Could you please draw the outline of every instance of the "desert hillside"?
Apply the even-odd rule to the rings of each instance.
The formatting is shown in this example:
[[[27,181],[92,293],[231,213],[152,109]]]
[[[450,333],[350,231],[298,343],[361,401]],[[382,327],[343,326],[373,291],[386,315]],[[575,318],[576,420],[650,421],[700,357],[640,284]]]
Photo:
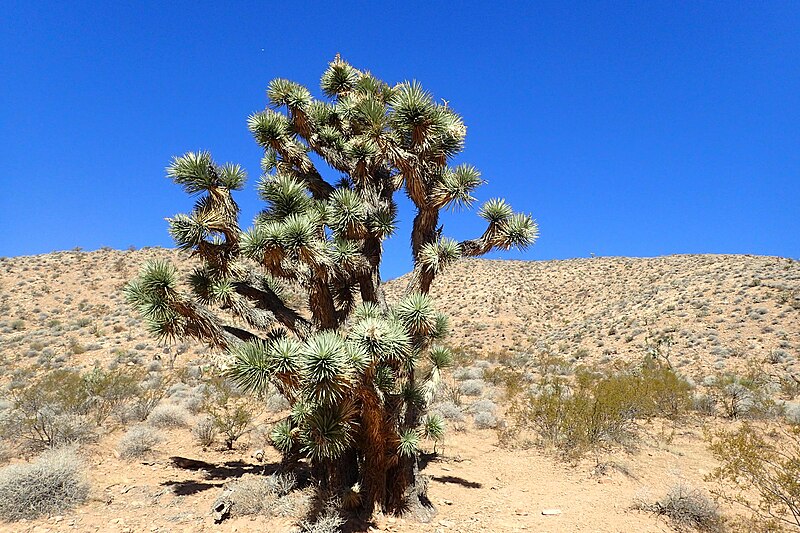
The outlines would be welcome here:
[[[783,428],[786,421],[799,423],[800,360],[800,262],[774,256],[690,255],[653,258],[600,258],[548,261],[462,260],[438,277],[431,292],[438,309],[450,315],[449,343],[458,353],[456,364],[445,377],[435,407],[447,420],[448,434],[435,452],[429,442],[424,469],[438,514],[431,523],[419,525],[408,519],[378,516],[363,531],[673,531],[674,524],[657,513],[633,508],[641,498],[658,498],[677,484],[712,492],[714,485],[706,478],[716,465],[706,443],[708,431],[740,425],[707,406],[679,419],[638,422],[642,433],[635,446],[611,447],[566,461],[558,452],[513,434],[514,419],[506,383],[512,374],[531,384],[549,371],[539,361],[559,361],[561,374],[569,376],[578,368],[619,368],[651,356],[672,367],[700,399],[721,375],[766,375],[761,385],[770,397],[770,420],[758,422]],[[295,531],[298,512],[309,505],[300,492],[257,516],[234,516],[216,525],[209,510],[226,483],[243,482],[274,470],[280,458],[265,437],[286,407],[277,397],[251,408],[259,411],[229,446],[202,433],[210,412],[203,399],[214,376],[212,351],[187,342],[164,346],[152,339],[125,303],[121,289],[146,259],[165,258],[187,267],[190,257],[173,250],[151,248],[127,251],[73,251],[0,259],[0,387],[0,421],[14,419],[15,401],[38,380],[58,372],[130,374],[153,401],[142,415],[142,398],[115,398],[106,413],[85,428],[72,421],[81,456],[88,465],[89,498],[72,511],[0,525],[0,531]],[[12,433],[0,436],[0,462],[14,464],[34,459],[40,450]],[[385,285],[390,302],[402,296],[408,279],[404,276]],[[720,512],[734,515],[742,510],[721,502]]]
[[[462,260],[438,277],[431,292],[439,308],[451,315],[452,343],[488,357],[494,352],[545,351],[561,354],[574,362],[637,358],[654,347],[668,353],[674,365],[689,375],[700,377],[709,370],[740,366],[748,361],[774,360],[793,372],[800,352],[800,262],[776,257],[721,255],[684,255],[653,258],[632,258],[618,257],[545,261]],[[406,285],[403,277],[388,284],[389,297],[399,297]]]

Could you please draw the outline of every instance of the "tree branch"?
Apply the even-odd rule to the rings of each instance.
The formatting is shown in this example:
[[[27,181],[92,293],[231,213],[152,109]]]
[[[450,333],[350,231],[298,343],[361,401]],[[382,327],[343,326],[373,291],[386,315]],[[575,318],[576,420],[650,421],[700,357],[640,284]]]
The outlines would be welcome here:
[[[296,311],[286,306],[282,300],[272,290],[264,290],[256,288],[244,282],[234,282],[234,288],[237,293],[254,301],[257,308],[266,310],[272,312],[278,321],[291,331],[301,338],[307,337],[311,331],[311,324]]]

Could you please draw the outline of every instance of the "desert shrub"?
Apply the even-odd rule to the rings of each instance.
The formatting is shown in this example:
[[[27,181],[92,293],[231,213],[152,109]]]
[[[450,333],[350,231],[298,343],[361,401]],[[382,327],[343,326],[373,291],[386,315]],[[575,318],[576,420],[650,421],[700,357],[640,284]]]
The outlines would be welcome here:
[[[199,418],[192,430],[192,433],[197,442],[204,447],[209,447],[214,443],[216,435],[216,427],[212,418],[208,416],[204,416]]]
[[[485,370],[484,375],[484,379],[491,384],[504,387],[506,399],[510,401],[518,395],[522,393],[527,384],[526,381],[527,375],[521,372],[506,368],[498,365],[497,367]]]
[[[83,502],[88,495],[89,485],[85,479],[82,463],[72,448],[60,448],[47,451],[32,463],[11,465],[0,470],[0,518],[7,521],[15,521],[23,519],[33,519],[42,515],[55,514],[65,511]]]
[[[229,516],[263,515],[284,516],[294,514],[302,505],[303,497],[296,497],[300,491],[294,491],[296,484],[296,478],[291,474],[274,474],[269,476],[246,474],[240,478],[225,484],[223,491],[214,503],[213,508],[218,518]]]
[[[667,367],[649,359],[645,364],[608,375],[583,369],[576,373],[574,381],[569,383],[566,378],[546,375],[533,387],[533,391],[515,400],[509,412],[519,426],[532,428],[544,444],[552,445],[568,455],[579,455],[589,449],[612,444],[626,445],[634,441],[636,436],[635,419],[657,416],[677,418],[691,406],[690,386]]]
[[[121,458],[129,460],[139,458],[149,453],[162,439],[160,433],[152,428],[142,425],[132,427],[120,440],[116,448]]]
[[[118,409],[136,397],[139,392],[138,382],[141,377],[136,373],[121,369],[105,371],[97,368],[83,376],[84,386],[91,406],[92,416],[97,425],[101,425],[115,409]]]
[[[638,416],[647,417],[657,416],[671,419],[679,416],[691,408],[692,404],[691,385],[668,366],[648,359],[643,366],[634,374],[636,382],[634,386],[640,398],[640,404],[638,408]]]
[[[456,404],[450,401],[446,401],[441,403],[436,404],[431,407],[431,412],[437,413],[445,419],[448,420],[459,421],[463,421],[465,417],[463,410]]]
[[[341,527],[345,522],[343,518],[335,511],[331,509],[322,514],[312,521],[304,521],[300,524],[302,533],[336,533],[341,531]]]
[[[771,398],[772,394],[768,387],[768,375],[752,368],[747,374],[742,376],[731,373],[718,374],[709,388],[709,395],[714,398],[721,413],[724,417],[732,419],[745,418],[763,418],[779,414],[781,410],[779,405]]]
[[[153,374],[145,380],[139,383],[135,399],[131,404],[127,413],[136,420],[140,422],[144,422],[155,408],[159,404],[166,394],[169,381],[162,376],[157,374]]]
[[[480,412],[475,414],[473,418],[475,427],[479,429],[483,429],[496,428],[498,423],[497,418],[494,413],[490,412]]]
[[[474,367],[469,367],[467,368],[458,368],[453,371],[453,378],[458,381],[475,380],[479,380],[483,378],[484,372],[482,368]]]
[[[721,464],[707,478],[718,483],[713,493],[724,500],[742,505],[752,511],[756,521],[787,525],[800,528],[800,429],[795,428],[790,432],[779,432],[776,437],[771,437],[747,423],[737,430],[717,432],[710,439],[710,449],[714,457]],[[759,496],[756,500],[752,496],[753,491]]]
[[[676,530],[681,531],[695,530],[706,532],[723,532],[723,521],[718,511],[718,506],[705,494],[682,483],[679,483],[671,488],[663,498],[655,502],[639,501],[634,503],[634,508],[651,512],[669,519]]]
[[[223,436],[226,449],[232,449],[236,441],[249,430],[254,417],[253,413],[257,411],[258,406],[251,396],[246,395],[236,388],[226,379],[222,377],[217,377],[210,380],[205,391],[205,397],[201,411],[210,417],[217,431]]]
[[[190,414],[186,408],[172,404],[160,404],[154,408],[147,418],[147,423],[153,427],[162,428],[172,428],[185,427],[189,424]]]
[[[36,449],[82,440],[79,436],[88,436],[85,431],[76,431],[80,427],[86,427],[80,420],[88,413],[90,404],[89,397],[80,374],[69,370],[57,370],[27,382],[24,386],[10,389],[9,398],[12,408],[7,411],[1,422],[0,431],[4,438],[12,439],[29,448]]]
[[[462,381],[459,385],[459,391],[463,394],[467,396],[480,396],[483,391],[485,382],[481,379],[467,379],[469,380]]]
[[[713,397],[707,394],[698,394],[693,396],[692,401],[692,410],[705,415],[713,415],[717,413],[716,401]]]

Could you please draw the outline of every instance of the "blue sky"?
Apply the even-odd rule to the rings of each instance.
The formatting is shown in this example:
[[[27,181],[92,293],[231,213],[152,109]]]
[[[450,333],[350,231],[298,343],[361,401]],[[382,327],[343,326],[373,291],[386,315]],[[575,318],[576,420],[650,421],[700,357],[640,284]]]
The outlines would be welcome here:
[[[745,253],[800,257],[800,2],[530,2],[368,2],[167,2],[5,2],[0,9],[0,183],[1,256],[36,254],[62,249],[170,245],[164,218],[189,209],[192,202],[163,175],[171,156],[190,150],[210,149],[218,161],[238,161],[250,171],[249,187],[238,195],[247,223],[260,207],[252,187],[258,179],[260,152],[245,127],[246,117],[266,105],[264,90],[270,78],[285,77],[305,84],[317,95],[320,74],[335,53],[391,83],[414,78],[464,116],[468,129],[466,148],[459,161],[475,164],[489,183],[477,191],[480,201],[500,195],[539,220],[540,241],[527,252],[502,254],[507,258],[546,259],[606,255],[651,256],[676,253]],[[409,269],[408,224],[413,214],[405,210],[400,234],[388,243],[384,277],[394,277]],[[447,214],[445,233],[457,238],[475,237],[483,228],[475,213]]]

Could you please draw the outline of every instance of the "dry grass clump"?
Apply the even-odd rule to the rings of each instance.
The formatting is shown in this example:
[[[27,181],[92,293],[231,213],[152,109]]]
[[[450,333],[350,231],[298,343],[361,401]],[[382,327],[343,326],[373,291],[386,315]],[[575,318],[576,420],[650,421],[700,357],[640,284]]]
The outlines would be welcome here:
[[[651,512],[669,519],[674,528],[679,531],[687,531],[694,530],[711,533],[718,533],[724,530],[723,520],[719,513],[717,505],[706,495],[702,492],[692,488],[683,483],[673,486],[663,498],[655,502],[641,500],[634,502],[634,508]]]
[[[32,519],[44,515],[60,513],[85,501],[89,491],[89,485],[85,478],[82,463],[73,448],[61,448],[47,451],[32,463],[11,465],[0,470],[0,518],[7,521],[15,521],[23,519]]]
[[[156,445],[162,440],[161,434],[152,428],[144,425],[139,425],[131,428],[120,440],[117,447],[117,451],[123,459],[130,460],[139,458],[151,452]]]
[[[295,514],[307,504],[308,495],[300,491],[295,491],[296,479],[292,474],[275,474],[268,476],[247,474],[236,480],[226,484],[222,493],[215,503],[214,508],[223,510],[218,512],[224,516],[270,515],[275,516],[287,516]]]
[[[216,426],[213,419],[209,416],[201,416],[192,429],[192,433],[197,443],[204,447],[209,447],[214,443],[216,436]]]
[[[153,427],[165,429],[184,427],[188,426],[191,413],[184,407],[172,404],[160,404],[153,409],[147,418],[147,423]]]
[[[472,414],[475,427],[479,429],[487,429],[496,428],[498,424],[498,420],[496,416],[497,407],[495,403],[487,399],[475,401],[467,410]]]

